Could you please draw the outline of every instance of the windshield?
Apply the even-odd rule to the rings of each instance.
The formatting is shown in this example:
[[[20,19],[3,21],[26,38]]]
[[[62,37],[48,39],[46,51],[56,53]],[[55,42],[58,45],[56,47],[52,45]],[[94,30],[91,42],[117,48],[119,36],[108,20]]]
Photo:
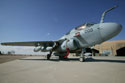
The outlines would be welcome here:
[[[96,23],[87,23],[86,26],[89,27],[94,25]]]
[[[97,23],[85,23],[87,24],[83,24],[77,27],[73,30],[72,30],[65,34],[65,35],[69,35],[70,33],[71,32],[75,30],[82,30],[82,29],[90,27],[94,25],[95,24]]]

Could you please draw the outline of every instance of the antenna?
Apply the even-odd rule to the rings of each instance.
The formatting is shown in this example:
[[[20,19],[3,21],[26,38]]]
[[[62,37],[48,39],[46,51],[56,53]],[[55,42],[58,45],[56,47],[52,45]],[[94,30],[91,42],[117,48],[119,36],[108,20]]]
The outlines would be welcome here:
[[[108,12],[118,7],[117,5],[109,9],[104,11],[102,15],[100,23],[103,23],[104,22],[104,18],[107,12]]]

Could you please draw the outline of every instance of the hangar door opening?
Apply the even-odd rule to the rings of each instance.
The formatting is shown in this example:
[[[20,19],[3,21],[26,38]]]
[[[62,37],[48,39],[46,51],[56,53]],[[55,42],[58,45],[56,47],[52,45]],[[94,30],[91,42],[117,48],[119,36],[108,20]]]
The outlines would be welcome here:
[[[125,56],[125,47],[118,49],[117,52],[117,56]]]

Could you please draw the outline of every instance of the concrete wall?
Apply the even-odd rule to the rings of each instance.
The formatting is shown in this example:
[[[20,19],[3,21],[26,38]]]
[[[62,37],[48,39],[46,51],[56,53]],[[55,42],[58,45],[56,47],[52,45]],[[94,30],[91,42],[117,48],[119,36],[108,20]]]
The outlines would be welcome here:
[[[100,54],[101,54],[107,51],[108,52],[110,52],[109,57],[111,55],[116,56],[117,54],[117,50],[121,48],[125,47],[125,40],[120,40],[116,41],[107,41],[99,45],[97,45],[94,47],[97,51],[98,49]]]

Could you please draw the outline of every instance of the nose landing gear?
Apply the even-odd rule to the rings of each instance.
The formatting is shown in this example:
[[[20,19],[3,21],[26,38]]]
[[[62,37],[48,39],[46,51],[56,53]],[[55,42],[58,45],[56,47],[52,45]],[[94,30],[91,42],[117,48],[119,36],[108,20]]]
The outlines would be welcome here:
[[[80,55],[79,61],[82,62],[86,61],[85,60],[85,56],[84,54],[86,51],[86,49],[82,49],[82,51]]]

